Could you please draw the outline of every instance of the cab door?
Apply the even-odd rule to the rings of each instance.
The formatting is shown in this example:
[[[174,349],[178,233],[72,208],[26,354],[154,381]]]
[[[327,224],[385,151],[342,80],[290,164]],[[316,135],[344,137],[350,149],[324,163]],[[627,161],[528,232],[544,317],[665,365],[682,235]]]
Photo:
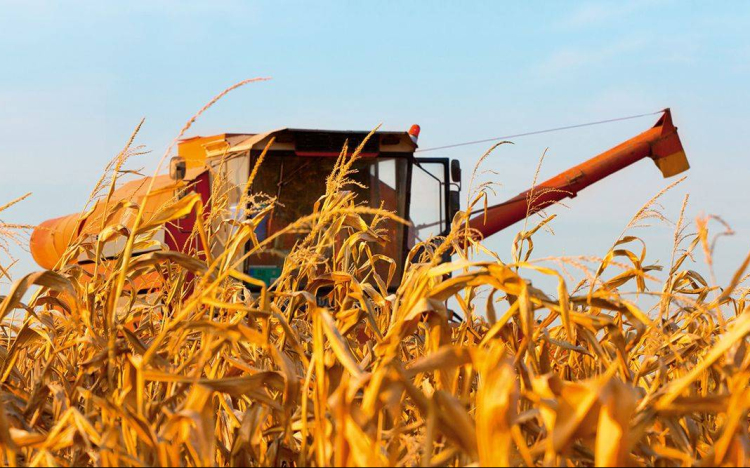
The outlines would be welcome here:
[[[412,224],[409,231],[408,242],[409,248],[432,237],[446,234],[449,229],[450,220],[448,216],[449,211],[448,206],[450,185],[449,174],[449,158],[415,158],[411,173],[411,183],[409,217]]]

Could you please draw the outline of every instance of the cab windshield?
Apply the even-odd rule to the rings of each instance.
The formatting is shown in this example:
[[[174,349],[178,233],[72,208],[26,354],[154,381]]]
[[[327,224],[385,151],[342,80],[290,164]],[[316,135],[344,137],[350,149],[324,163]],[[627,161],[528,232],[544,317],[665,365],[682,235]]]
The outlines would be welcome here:
[[[257,231],[258,237],[262,240],[284,228],[300,218],[312,213],[314,205],[325,192],[327,178],[334,168],[337,157],[302,157],[295,155],[281,155],[269,154],[262,164],[251,189],[255,193],[264,193],[276,197],[279,205],[264,221]],[[360,159],[354,163],[355,173],[348,177],[359,184],[347,188],[357,194],[357,204],[365,203],[372,207],[382,207],[404,218],[406,213],[407,160],[403,157],[370,157]],[[303,234],[285,234],[275,239],[267,252],[251,256],[247,263],[248,274],[269,283],[279,276],[285,257]],[[400,281],[405,246],[405,225],[386,219],[378,227],[389,241],[382,245],[372,244],[373,253],[387,256],[396,261],[396,272],[392,284],[396,284]],[[379,262],[377,272],[385,282],[390,267],[386,262]],[[250,167],[254,166],[255,161],[251,160]]]

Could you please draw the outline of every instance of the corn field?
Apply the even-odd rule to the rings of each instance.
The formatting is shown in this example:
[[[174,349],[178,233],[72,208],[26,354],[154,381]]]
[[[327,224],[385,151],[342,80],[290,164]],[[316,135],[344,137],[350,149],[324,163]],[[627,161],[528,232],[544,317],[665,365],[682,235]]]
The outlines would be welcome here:
[[[242,273],[242,257],[268,248],[270,239],[258,240],[254,230],[274,207],[272,196],[245,199],[257,214],[241,222],[229,220],[220,176],[215,178],[210,213],[195,193],[177,199],[147,217],[138,206],[111,205],[132,212],[129,224],[106,227],[97,240],[73,239],[59,267],[20,278],[0,301],[3,326],[0,341],[0,451],[4,464],[39,466],[542,466],[656,466],[747,465],[750,461],[750,354],[747,347],[750,322],[744,285],[747,258],[729,284],[718,286],[689,267],[698,256],[711,268],[713,244],[707,218],[688,223],[681,214],[675,225],[674,249],[662,279],[656,278],[641,241],[626,230],[603,256],[532,260],[533,237],[547,221],[520,230],[507,263],[485,248],[479,236],[468,228],[468,214],[458,214],[448,235],[421,243],[410,252],[398,290],[389,292],[380,264],[394,261],[372,253],[373,246],[388,241],[381,227],[385,220],[404,222],[388,211],[361,205],[349,187],[353,157],[344,150],[313,213],[284,229],[301,235],[276,282],[267,285]],[[163,251],[134,255],[163,225],[197,211],[196,252]],[[128,158],[141,151],[131,140],[93,190],[91,203],[107,203]],[[162,286],[143,296],[128,286],[145,275],[157,275]],[[103,244],[124,237],[126,245],[114,260],[101,260]],[[469,195],[466,212],[480,209],[488,187],[480,185]],[[529,275],[548,275],[558,288],[544,292],[529,282]],[[627,226],[659,215],[651,199]],[[98,267],[93,275],[72,260],[86,254]],[[585,279],[573,284],[566,269],[578,271]],[[222,254],[211,255],[220,242]]]

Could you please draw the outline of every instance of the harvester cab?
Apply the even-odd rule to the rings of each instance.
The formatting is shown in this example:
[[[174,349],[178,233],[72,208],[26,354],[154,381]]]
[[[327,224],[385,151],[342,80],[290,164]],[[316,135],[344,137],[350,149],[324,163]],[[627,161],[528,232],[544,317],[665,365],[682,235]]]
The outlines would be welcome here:
[[[417,242],[445,232],[458,207],[453,187],[461,181],[451,179],[460,173],[448,158],[415,158],[420,126],[414,125],[409,132],[376,132],[366,142],[367,132],[296,129],[283,129],[256,135],[222,135],[210,137],[198,137],[180,142],[176,159],[172,161],[173,175],[201,167],[212,167],[204,176],[215,177],[222,172],[229,186],[229,207],[234,216],[239,218],[254,215],[239,205],[250,175],[263,151],[267,152],[249,189],[251,193],[262,193],[276,198],[279,208],[270,213],[256,229],[257,238],[262,241],[312,212],[315,204],[326,191],[326,180],[332,172],[345,143],[351,152],[365,141],[359,157],[352,167],[357,171],[348,176],[354,183],[347,189],[355,192],[359,203],[363,202],[372,207],[381,207],[412,223],[410,227],[388,219],[378,226],[385,231],[388,242],[374,247],[374,253],[393,259],[400,270],[408,252]],[[246,273],[269,284],[280,274],[284,259],[299,238],[299,234],[289,233],[274,238],[267,252],[251,255],[245,262]],[[398,270],[393,281],[401,277]]]

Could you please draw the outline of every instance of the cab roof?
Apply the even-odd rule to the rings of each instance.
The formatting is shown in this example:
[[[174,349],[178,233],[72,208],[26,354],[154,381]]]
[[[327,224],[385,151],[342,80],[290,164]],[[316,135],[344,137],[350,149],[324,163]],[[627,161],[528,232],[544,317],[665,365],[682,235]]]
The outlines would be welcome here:
[[[230,156],[253,150],[263,150],[274,137],[274,142],[268,151],[292,151],[301,156],[338,156],[346,141],[351,151],[363,142],[370,132],[351,130],[333,130],[290,128],[282,128],[263,133],[228,133],[204,137],[194,137],[180,141],[180,145],[193,146],[199,144],[205,152],[205,157]],[[362,152],[363,156],[376,156],[382,153],[413,153],[417,147],[408,132],[378,131],[365,143]]]

